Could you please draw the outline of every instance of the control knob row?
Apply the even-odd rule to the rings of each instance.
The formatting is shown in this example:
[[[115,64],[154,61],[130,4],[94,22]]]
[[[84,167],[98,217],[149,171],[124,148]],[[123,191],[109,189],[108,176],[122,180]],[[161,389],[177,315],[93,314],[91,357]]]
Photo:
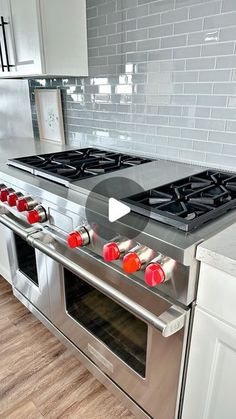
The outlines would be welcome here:
[[[161,284],[169,279],[173,273],[175,262],[171,259],[159,253],[156,257],[152,249],[142,245],[137,245],[135,248],[131,249],[133,242],[130,240],[123,238],[117,238],[103,246],[103,257],[106,262],[111,262],[123,258],[123,271],[128,274],[133,274],[138,271],[145,268],[145,281],[148,286],[153,287]],[[67,242],[69,247],[73,248],[85,246],[90,243],[90,235],[86,227],[82,226],[68,235]]]
[[[8,188],[5,184],[0,184],[0,202],[8,202],[9,207],[16,207],[19,212],[27,212],[27,219],[30,224],[33,224],[43,222],[47,220],[47,214],[45,209],[40,205],[38,203],[33,197],[29,196],[24,196],[22,192],[17,192],[12,188]]]

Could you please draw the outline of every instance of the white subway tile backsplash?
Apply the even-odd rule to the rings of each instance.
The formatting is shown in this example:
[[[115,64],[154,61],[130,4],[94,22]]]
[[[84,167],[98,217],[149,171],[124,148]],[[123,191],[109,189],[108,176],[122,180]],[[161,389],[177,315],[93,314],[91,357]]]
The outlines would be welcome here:
[[[236,0],[87,0],[89,71],[89,78],[46,79],[46,87],[58,87],[62,90],[67,141],[74,145],[79,145],[82,140],[95,145],[109,145],[119,150],[128,150],[171,159],[208,164],[212,166],[231,168],[235,170],[236,146]],[[32,106],[35,130],[37,130],[35,107]],[[37,86],[37,80],[30,80],[30,88]]]
[[[175,48],[173,52],[173,57],[174,59],[185,58],[200,57],[201,49],[201,47],[199,46],[189,46],[185,47]]]
[[[235,144],[235,133],[224,132],[212,131],[209,134],[209,141],[214,141],[219,142],[225,144],[223,143],[230,144]]]
[[[115,11],[116,11],[116,1],[114,0],[112,0],[107,3],[100,5],[99,4],[97,8],[98,14],[99,15],[106,15],[111,13]]]
[[[205,17],[210,15],[214,15],[220,13],[221,7],[221,1],[219,0],[218,1],[210,2],[206,4],[204,4],[204,6],[201,4],[192,7],[191,6],[189,15],[190,19],[201,17]]]
[[[139,41],[137,44],[137,50],[140,51],[157,50],[160,48],[160,39],[151,39],[153,40],[147,39],[149,40]]]
[[[160,43],[161,48],[172,48],[186,45],[187,41],[187,35],[180,35],[176,36],[164,37],[161,39],[161,45]]]
[[[176,71],[178,72],[173,72],[173,74],[172,78],[174,82],[185,82],[183,83],[190,82],[197,82],[199,77],[199,73],[196,71]]]
[[[181,8],[183,9],[172,10],[161,14],[161,23],[170,23],[182,21],[187,19],[188,17],[188,9],[186,8]]]
[[[204,56],[216,56],[229,55],[233,54],[235,45],[234,46],[234,42],[228,42],[224,43],[218,44],[213,44],[203,45],[201,55]]]
[[[121,22],[117,23],[116,27],[116,31],[119,33],[120,32],[124,32],[134,30],[137,28],[137,20],[135,19],[131,19],[129,20],[125,20]]]
[[[193,149],[196,150],[209,153],[221,153],[223,148],[223,144],[211,142],[195,141],[193,143]]]
[[[222,12],[236,11],[236,4],[235,0],[222,0]]]
[[[174,9],[174,4],[175,0],[160,0],[150,3],[149,9],[150,13],[150,14],[155,13],[159,13],[165,11]]]
[[[153,51],[149,52],[148,55],[148,61],[152,61],[167,60],[171,58],[172,58],[172,50],[170,49],[161,49],[163,50]]]
[[[227,56],[217,57],[216,62],[216,68],[236,68],[236,55],[230,55],[232,56]]]
[[[213,108],[212,111],[211,116],[212,114],[212,118],[215,118],[227,120],[236,120],[236,108]],[[236,129],[236,126],[235,127]]]
[[[230,81],[231,75],[231,70],[213,70],[215,71],[210,70],[206,70],[204,71],[200,71],[199,74],[199,80],[200,82],[219,81]]]
[[[226,106],[227,102],[227,96],[207,95],[201,95],[197,97],[197,105],[203,106],[214,107],[219,107]]]
[[[208,69],[212,69],[212,71],[215,67],[215,58],[200,58],[198,59],[191,59],[186,61],[186,69],[189,70],[193,70]]]
[[[143,5],[143,6],[131,8],[132,9],[127,10],[127,19],[132,19],[142,17],[148,15],[148,5]]]
[[[202,8],[203,7],[209,2],[213,0],[176,0],[175,8],[176,6],[176,8],[181,7],[186,7],[193,6],[197,4],[202,4]]]
[[[236,109],[236,96],[231,96],[233,97],[229,96],[228,101],[228,106],[231,107],[235,107]]]
[[[185,94],[181,95],[173,95],[171,99],[171,103],[174,104],[189,105],[195,105],[196,103],[196,96],[188,94]]]
[[[219,130],[224,131],[225,125],[225,121],[221,120],[212,119],[206,118],[202,119],[195,119],[195,128],[210,130]]]
[[[231,40],[235,41],[235,25],[234,27],[230,27],[221,29],[220,32],[219,40],[223,42],[223,41],[227,41]],[[236,5],[236,2],[235,3]]]
[[[157,15],[153,15],[146,17],[145,17],[138,19],[137,23],[137,27],[140,28],[144,28],[144,27],[148,28],[154,26],[156,26],[160,24],[160,14],[155,14]]]
[[[216,168],[223,168],[221,169],[227,168],[227,169],[235,171],[235,157],[230,157],[225,154],[223,149],[222,153],[218,154],[207,153],[206,156],[206,164]],[[222,160],[222,155],[224,152],[224,157]]]
[[[227,121],[226,127],[226,131],[230,131],[235,132],[236,130],[236,122],[234,121]]]
[[[213,92],[217,94],[232,95],[236,95],[236,83],[232,83],[234,82],[230,83],[215,83],[214,86]]]
[[[122,10],[130,8],[133,8],[138,6],[138,0],[119,0],[121,1],[116,1],[117,9],[118,10]]]
[[[159,25],[155,27],[150,28],[149,31],[149,38],[162,38],[169,35],[173,34],[173,24],[168,24],[164,25]]]
[[[212,83],[188,83],[184,85],[184,93],[189,94],[207,94],[207,93],[211,94],[212,90]]]
[[[225,27],[230,26],[234,26],[235,24],[236,16],[236,12],[230,12],[232,13],[227,13],[213,16],[205,18],[204,21],[204,29],[222,28]]]
[[[183,128],[181,131],[181,136],[184,138],[194,139],[197,140],[206,141],[208,136],[208,131],[204,130],[187,129]]]
[[[195,162],[199,162],[204,163],[206,159],[206,154],[202,152],[190,150],[182,150],[181,148],[180,153],[180,158],[185,161],[188,161],[193,162],[193,157]]]
[[[186,21],[174,24],[174,33],[177,34],[185,33],[187,34],[202,30],[203,24],[203,19],[193,19],[195,20]]]
[[[131,31],[127,33],[127,41],[134,41],[147,39],[147,35],[148,33],[147,29],[139,29],[137,30]]]

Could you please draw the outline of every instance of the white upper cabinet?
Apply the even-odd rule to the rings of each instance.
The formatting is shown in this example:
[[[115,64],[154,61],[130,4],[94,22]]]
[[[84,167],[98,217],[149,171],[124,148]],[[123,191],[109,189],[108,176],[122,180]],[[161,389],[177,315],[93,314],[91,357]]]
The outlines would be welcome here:
[[[84,0],[42,0],[0,0],[0,44],[1,48],[0,53],[0,77],[15,77],[43,75],[54,76],[88,76],[87,40],[86,17],[86,1]]]

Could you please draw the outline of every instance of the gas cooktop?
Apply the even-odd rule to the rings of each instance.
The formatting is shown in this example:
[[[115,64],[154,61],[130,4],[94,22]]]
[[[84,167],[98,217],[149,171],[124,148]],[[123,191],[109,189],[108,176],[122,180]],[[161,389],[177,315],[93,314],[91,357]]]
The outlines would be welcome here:
[[[123,200],[130,206],[133,211],[185,231],[190,231],[206,222],[216,218],[231,209],[236,208],[236,173],[223,172],[211,170],[207,170],[197,174],[135,195]]]
[[[144,158],[92,148],[87,148],[83,149],[71,150],[61,152],[39,155],[30,156],[8,160],[8,164],[30,172],[35,175],[43,177],[68,186],[68,184],[79,180],[115,171],[150,162],[151,159]]]

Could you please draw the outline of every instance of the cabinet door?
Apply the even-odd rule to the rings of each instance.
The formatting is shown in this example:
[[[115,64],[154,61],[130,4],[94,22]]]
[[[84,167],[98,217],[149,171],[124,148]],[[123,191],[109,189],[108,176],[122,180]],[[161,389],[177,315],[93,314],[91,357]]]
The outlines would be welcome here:
[[[11,68],[11,75],[18,74],[26,75],[31,74],[40,74],[42,71],[41,48],[40,31],[39,7],[38,0],[0,0],[2,5],[1,9],[5,20],[9,23],[5,28],[7,40],[7,48],[10,64],[15,66]],[[6,53],[6,49],[3,45],[4,53]],[[8,75],[6,71],[4,75]]]
[[[8,8],[8,0],[0,0],[0,51],[0,73],[1,77],[5,73],[6,75],[8,71],[6,67],[7,63],[6,56],[6,50],[5,45],[9,45],[9,36],[8,38],[9,30],[9,25],[4,26],[5,34],[6,35],[5,39],[5,41],[3,36],[2,17],[4,20],[4,22],[8,23],[7,19],[8,13],[9,15]]]
[[[236,399],[235,395],[236,373],[236,329],[233,327],[213,317],[197,307],[195,314],[189,361],[183,411],[182,419],[220,419],[224,418],[231,419],[235,419],[236,415]]]

